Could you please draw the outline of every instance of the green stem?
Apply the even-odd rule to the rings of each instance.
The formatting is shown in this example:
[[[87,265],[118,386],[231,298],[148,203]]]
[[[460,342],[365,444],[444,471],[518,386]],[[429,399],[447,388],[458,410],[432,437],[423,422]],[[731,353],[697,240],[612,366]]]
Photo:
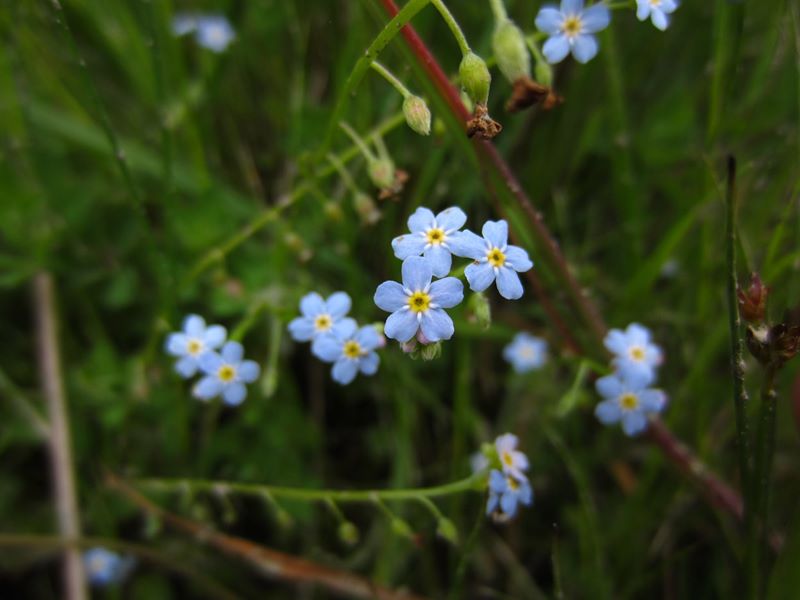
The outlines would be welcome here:
[[[352,176],[338,157],[332,154],[328,154],[326,158],[336,170],[339,174],[348,189],[355,194],[361,193],[361,191],[356,184]]]
[[[471,49],[459,25],[442,0],[430,0],[431,4],[436,8],[451,31],[463,55],[471,54]]]
[[[498,25],[504,23],[508,18],[507,10],[504,4],[503,0],[490,0],[491,7]]]
[[[481,502],[475,522],[465,544],[464,549],[459,559],[458,565],[455,572],[454,579],[449,598],[451,600],[456,600],[462,597],[461,593],[466,572],[469,560],[476,546],[481,531],[486,520],[486,516],[484,513],[484,504]]]
[[[411,93],[398,78],[394,75],[384,66],[376,60],[371,63],[371,68],[381,75],[387,81],[401,94],[404,99],[411,95]]]
[[[365,158],[369,161],[374,161],[378,159],[369,148],[364,141],[352,127],[347,122],[341,121],[339,125],[351,139]]]

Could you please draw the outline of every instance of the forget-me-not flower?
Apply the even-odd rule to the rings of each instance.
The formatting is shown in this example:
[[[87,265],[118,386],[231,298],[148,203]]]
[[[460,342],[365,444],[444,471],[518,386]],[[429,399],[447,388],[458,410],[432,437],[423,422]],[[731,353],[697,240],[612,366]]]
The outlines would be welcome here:
[[[547,357],[547,342],[543,339],[524,332],[521,332],[516,334],[512,342],[504,348],[503,353],[504,359],[511,364],[514,370],[518,373],[525,373],[542,367],[546,361]]]
[[[244,350],[240,342],[230,341],[223,346],[220,353],[208,352],[201,357],[199,363],[201,369],[206,375],[193,387],[193,395],[197,398],[203,400],[209,400],[221,395],[225,404],[233,406],[241,404],[247,393],[245,383],[251,383],[257,379],[260,373],[260,366],[253,360],[243,360]]]
[[[656,367],[660,365],[663,360],[663,354],[660,348],[651,342],[651,334],[647,328],[637,323],[631,323],[624,332],[618,329],[610,330],[604,340],[605,347],[614,354],[613,364],[616,370],[624,377],[642,377],[649,378],[648,383],[654,381]]]
[[[179,13],[173,18],[172,28],[175,35],[180,36],[194,32],[197,43],[201,46],[218,53],[225,51],[236,36],[235,32],[229,21],[223,15],[212,15],[188,13]]]
[[[199,358],[205,353],[219,348],[225,341],[227,333],[225,327],[218,325],[207,326],[203,318],[197,315],[189,315],[184,320],[182,332],[171,333],[166,339],[165,348],[168,354],[181,358],[175,363],[175,369],[183,378],[190,378],[196,373],[199,367]]]
[[[364,326],[357,330],[354,329],[345,334],[320,336],[314,342],[312,348],[313,353],[323,361],[334,363],[331,371],[333,379],[343,385],[349,384],[359,372],[369,376],[375,374],[379,366],[380,358],[375,351],[381,344],[381,336],[373,326]]]
[[[529,466],[529,462],[527,456],[520,451],[516,450],[518,443],[518,437],[510,433],[506,433],[498,437],[495,442],[495,447],[504,473],[513,476],[518,479],[525,479],[524,471],[528,470]]]
[[[118,554],[102,547],[96,547],[88,550],[83,554],[83,561],[86,575],[91,585],[98,587],[102,587],[119,582],[128,574],[134,565],[134,561],[132,557],[122,557]]]
[[[455,277],[448,277],[432,282],[432,269],[429,261],[422,257],[411,256],[402,262],[402,284],[394,281],[387,281],[379,285],[374,295],[374,303],[383,310],[392,313],[386,321],[384,331],[385,335],[402,343],[409,341],[419,330],[427,342],[451,339],[454,332],[453,321],[443,309],[454,307],[463,300],[463,284]]]
[[[356,326],[356,322],[350,318],[344,318],[351,308],[351,300],[348,294],[344,292],[336,292],[332,294],[325,300],[317,292],[311,292],[303,297],[300,302],[300,309],[302,316],[294,319],[290,322],[288,327],[291,335],[297,341],[309,341],[320,335],[331,333],[339,335],[351,332]]]
[[[450,244],[454,254],[474,259],[475,262],[466,267],[465,274],[471,289],[481,293],[496,280],[498,292],[505,298],[511,300],[520,298],[523,294],[523,288],[517,272],[525,272],[532,268],[533,264],[526,251],[519,247],[508,244],[508,226],[506,220],[486,221],[482,229],[483,238],[466,229]]]
[[[593,34],[606,28],[610,22],[610,11],[603,3],[596,4],[584,9],[584,0],[562,0],[560,9],[553,6],[546,6],[540,9],[535,21],[537,28],[550,36],[543,46],[542,51],[548,62],[552,64],[560,62],[571,52],[578,62],[585,63],[592,59],[598,52],[598,42]]]
[[[662,31],[666,30],[669,25],[670,19],[669,15],[678,8],[678,2],[675,0],[637,0],[637,17],[640,21],[644,21],[649,17],[655,27]]]
[[[607,425],[616,423],[621,421],[624,432],[629,436],[634,436],[645,430],[647,426],[647,415],[662,411],[666,403],[666,394],[661,390],[649,388],[651,381],[646,375],[641,373],[631,376],[624,376],[619,372],[598,379],[595,384],[596,389],[605,399],[596,406],[595,414],[602,423]]]
[[[486,514],[494,516],[497,520],[504,521],[514,517],[520,504],[527,506],[531,505],[533,501],[533,492],[529,482],[526,478],[519,479],[509,474],[493,469],[490,474],[489,481],[489,495],[486,508]]]
[[[433,277],[443,277],[449,274],[452,263],[452,257],[449,244],[452,239],[459,235],[458,231],[465,223],[467,218],[464,212],[458,207],[450,207],[435,215],[428,208],[420,207],[408,218],[408,227],[411,233],[402,235],[393,239],[391,244],[396,257],[403,260],[409,257],[422,255],[430,261]]]

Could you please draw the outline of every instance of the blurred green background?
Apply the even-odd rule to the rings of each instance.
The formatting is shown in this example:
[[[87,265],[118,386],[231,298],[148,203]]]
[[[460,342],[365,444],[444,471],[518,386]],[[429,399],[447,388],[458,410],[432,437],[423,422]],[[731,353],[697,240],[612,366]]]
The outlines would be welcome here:
[[[471,230],[497,217],[470,142],[398,37],[380,58],[414,91],[426,97],[439,124],[430,137],[417,136],[398,118],[401,98],[372,72],[345,105],[344,118],[363,135],[388,122],[384,142],[409,181],[396,199],[379,200],[357,155],[347,166],[359,187],[372,196],[381,219],[370,225],[354,206],[352,191],[317,152],[345,77],[387,19],[379,2],[346,0],[191,2],[156,0],[61,0],[71,35],[52,2],[6,2],[0,10],[0,308],[0,532],[49,534],[54,531],[47,450],[19,405],[44,408],[38,387],[30,279],[43,269],[55,277],[82,521],[86,535],[148,545],[159,557],[141,558],[131,578],[107,597],[177,598],[213,595],[199,580],[170,568],[176,562],[244,597],[328,597],[325,593],[265,579],[245,565],[159,525],[103,484],[106,471],[129,477],[189,477],[328,488],[404,487],[442,483],[468,475],[470,454],[502,432],[515,431],[531,461],[536,503],[506,527],[486,522],[469,559],[465,597],[737,598],[737,566],[745,542],[735,521],[707,506],[698,490],[681,478],[653,445],[599,425],[592,413],[597,398],[577,357],[561,352],[562,341],[529,286],[519,302],[505,302],[492,292],[493,324],[486,332],[470,322],[465,303],[452,311],[457,333],[434,362],[412,361],[390,342],[377,375],[339,387],[305,344],[292,343],[285,330],[302,294],[346,290],[360,324],[385,319],[371,299],[377,284],[400,275],[389,244],[416,206],[464,208]],[[556,68],[555,87],[567,101],[555,109],[510,115],[502,108],[512,89],[495,68],[489,109],[505,129],[495,142],[554,233],[578,278],[612,327],[644,322],[667,353],[658,384],[671,396],[665,420],[713,469],[737,484],[726,318],[723,185],[725,156],[739,160],[741,272],[757,269],[772,288],[772,317],[800,301],[800,140],[800,10],[792,1],[684,2],[666,33],[636,20],[633,10],[616,10],[597,57],[585,66],[569,60]],[[472,492],[439,505],[458,527],[462,543],[455,547],[435,537],[435,524],[422,505],[393,505],[419,535],[415,541],[393,535],[380,509],[342,508],[360,529],[360,543],[350,547],[336,537],[337,521],[324,506],[282,503],[293,523],[282,522],[269,504],[249,498],[172,494],[155,497],[164,507],[253,541],[434,597],[445,596],[485,497]],[[195,401],[162,349],[164,337],[191,311],[243,333],[247,355],[262,364],[263,376],[237,410]],[[796,594],[800,545],[798,429],[790,401],[800,405],[796,366],[791,362],[780,378],[772,526],[788,539],[770,588],[776,599]],[[60,580],[54,549],[11,550],[0,545],[0,596],[59,598]],[[214,53],[170,32],[173,14],[187,10],[225,14],[237,33],[227,52]],[[553,352],[545,370],[515,376],[501,358],[501,349],[520,328],[548,338]],[[412,22],[448,74],[456,72],[461,54],[440,17],[428,6]],[[476,53],[490,57],[493,23],[488,2],[449,2]],[[528,223],[509,206],[510,223],[538,265],[548,294],[584,344],[591,339],[570,311],[554,276],[539,260]],[[540,2],[513,1],[508,12],[530,34]],[[349,159],[351,142],[339,131],[330,150]],[[760,371],[748,362],[748,383],[757,397]],[[258,231],[239,240],[237,233],[255,223]]]

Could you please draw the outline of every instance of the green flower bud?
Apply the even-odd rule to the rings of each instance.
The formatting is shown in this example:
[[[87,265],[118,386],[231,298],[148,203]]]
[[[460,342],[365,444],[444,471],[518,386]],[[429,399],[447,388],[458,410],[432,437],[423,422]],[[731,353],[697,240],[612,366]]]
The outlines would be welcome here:
[[[552,66],[544,61],[537,61],[535,68],[535,78],[537,82],[546,87],[551,87],[553,78]]]
[[[358,529],[352,522],[344,521],[339,525],[338,532],[339,538],[346,544],[351,546],[356,544],[359,540],[360,535]]]
[[[440,341],[435,342],[424,345],[420,348],[420,358],[425,361],[433,360],[437,358],[441,355],[442,349],[442,345]]]
[[[363,193],[358,193],[353,200],[355,210],[363,224],[374,224],[380,219],[381,215],[380,211],[371,197]]]
[[[395,180],[395,168],[393,162],[388,159],[375,159],[368,162],[368,174],[373,184],[380,189],[390,189],[394,186]]]
[[[483,293],[474,293],[470,298],[468,302],[468,307],[471,313],[472,318],[470,319],[484,329],[488,329],[491,324],[491,309],[489,301]]]
[[[396,517],[391,520],[391,528],[393,533],[401,537],[412,538],[414,534],[407,522],[397,517]]]
[[[464,55],[459,68],[459,78],[462,87],[467,94],[474,103],[483,105],[487,104],[491,80],[491,75],[485,61],[473,52]]]
[[[458,545],[458,532],[453,522],[449,519],[445,517],[441,517],[438,521],[437,528],[437,535],[438,535],[449,542],[454,545]]]
[[[410,128],[421,135],[426,136],[430,134],[431,126],[431,113],[426,103],[422,98],[412,95],[408,95],[404,100],[402,108],[406,121]]]
[[[493,38],[493,48],[499,68],[505,77],[512,83],[522,77],[530,77],[530,56],[525,43],[524,35],[517,25],[510,20],[506,20],[496,28]]]

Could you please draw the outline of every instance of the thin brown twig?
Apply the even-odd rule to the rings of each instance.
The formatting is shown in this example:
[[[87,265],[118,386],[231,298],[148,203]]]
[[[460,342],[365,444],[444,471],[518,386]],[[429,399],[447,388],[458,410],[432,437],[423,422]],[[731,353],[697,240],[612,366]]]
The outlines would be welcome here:
[[[268,577],[296,583],[316,584],[333,593],[354,598],[386,600],[423,600],[423,597],[401,591],[389,589],[354,574],[330,568],[308,560],[283,553],[246,540],[216,531],[209,526],[166,511],[116,476],[107,475],[107,484],[145,512],[156,517],[174,529],[190,535],[198,541],[209,545],[228,555],[233,556],[252,566],[260,573]]]

